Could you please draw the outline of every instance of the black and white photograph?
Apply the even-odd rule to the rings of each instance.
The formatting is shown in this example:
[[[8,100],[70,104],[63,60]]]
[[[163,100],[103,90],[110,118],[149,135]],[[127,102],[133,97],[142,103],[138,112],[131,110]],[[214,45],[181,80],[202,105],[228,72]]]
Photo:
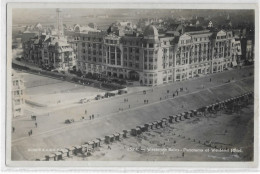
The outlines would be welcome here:
[[[220,165],[238,162],[243,168],[243,162],[248,164],[256,162],[256,129],[258,118],[255,86],[257,82],[255,71],[259,62],[255,56],[259,54],[256,45],[259,41],[255,32],[259,30],[255,23],[258,18],[257,9],[253,6],[244,6],[224,8],[213,6],[201,9],[191,4],[188,8],[172,5],[135,7],[108,5],[87,7],[84,3],[75,6],[63,3],[41,6],[7,3],[7,74],[6,150],[9,163],[24,162],[36,164],[50,164],[54,163],[58,166],[64,162],[69,165],[78,162],[82,164],[92,162],[131,162],[139,163],[146,162],[163,162],[174,165],[178,162],[221,162]]]

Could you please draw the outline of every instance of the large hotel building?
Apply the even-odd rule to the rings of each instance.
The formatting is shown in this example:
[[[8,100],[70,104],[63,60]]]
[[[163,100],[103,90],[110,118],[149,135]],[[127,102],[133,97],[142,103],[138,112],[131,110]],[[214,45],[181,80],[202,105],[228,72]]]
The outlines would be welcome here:
[[[237,48],[236,40],[231,31],[226,31],[222,30],[215,32],[208,30],[185,32],[178,36],[163,34],[159,34],[157,28],[152,25],[148,25],[142,33],[134,32],[120,35],[120,31],[107,33],[97,30],[85,30],[81,31],[80,26],[76,26],[74,30],[74,43],[77,43],[77,69],[84,74],[92,74],[105,75],[109,77],[113,77],[138,81],[143,85],[149,86],[153,86],[161,84],[184,80],[205,74],[220,72],[232,66],[236,66],[238,59],[238,53],[241,48]]]
[[[75,69],[83,74],[90,74],[98,76],[125,79],[138,82],[142,85],[149,86],[153,86],[177,81],[181,81],[207,74],[220,72],[240,63],[241,53],[241,44],[239,39],[234,35],[234,31],[230,30],[220,30],[216,31],[212,27],[208,29],[194,30],[185,31],[183,25],[179,24],[176,28],[166,32],[161,26],[149,25],[138,27],[129,22],[120,22],[114,23],[109,27],[107,31],[102,31],[97,28],[96,24],[91,23],[86,26],[81,26],[77,24],[70,28],[64,30],[60,14],[61,10],[57,9],[57,24],[56,35],[48,34],[45,33],[30,39],[23,43],[24,53],[24,59],[39,65],[51,66],[57,69],[65,71]],[[252,55],[253,53],[247,54]]]

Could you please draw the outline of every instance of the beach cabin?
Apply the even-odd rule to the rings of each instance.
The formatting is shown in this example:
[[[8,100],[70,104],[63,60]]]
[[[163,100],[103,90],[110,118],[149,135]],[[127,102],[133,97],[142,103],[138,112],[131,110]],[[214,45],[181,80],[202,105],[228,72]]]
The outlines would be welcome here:
[[[55,154],[55,158],[54,156],[55,160],[56,161],[62,160],[62,153],[60,151],[58,152],[53,153]]]
[[[122,131],[123,132],[119,132],[119,137],[120,139],[124,138],[124,132]]]
[[[142,132],[140,128],[136,128],[137,135],[141,134]]]
[[[135,127],[134,129],[131,129],[131,135],[136,136],[137,135],[137,131]]]
[[[124,132],[123,137],[126,138],[127,138],[129,134],[129,131],[127,130],[123,130],[123,134]]]
[[[120,134],[118,133],[114,133],[116,134],[113,134],[115,140],[119,141],[120,139]]]
[[[185,119],[190,119],[191,118],[191,114],[193,114],[189,111],[187,112],[185,112]]]
[[[167,125],[168,121],[168,120],[164,118],[164,119],[161,120],[161,126],[164,127]]]
[[[100,146],[102,146],[105,142],[105,138],[98,138],[96,139],[100,141]]]
[[[169,121],[170,123],[174,123],[175,121],[175,119],[173,115],[170,115],[169,117]]]
[[[145,126],[147,131],[151,130],[153,125],[152,123],[146,123]]]
[[[49,161],[56,161],[56,155],[53,153],[49,155]]]
[[[163,119],[161,120],[166,122],[162,124],[165,124],[165,126],[169,124],[169,122],[170,118],[164,118],[166,117],[162,118]]]
[[[79,144],[78,146],[75,146],[75,148],[76,154],[81,153],[82,153],[82,148]]]
[[[162,121],[160,120],[157,121],[158,125],[158,128],[161,128],[162,126]]]
[[[105,142],[108,144],[114,142],[114,136],[112,135],[107,135],[109,136],[105,136]]]
[[[192,110],[192,114],[193,116],[197,116],[197,110]]]
[[[180,116],[181,114],[181,121],[184,121],[185,119],[185,113],[181,113]]]
[[[157,129],[158,127],[158,122],[156,121],[151,124],[153,124],[152,129]]]
[[[143,125],[138,126],[136,127],[138,128],[142,131],[140,132],[143,132],[147,131],[147,128]]]
[[[72,146],[73,147],[67,148],[69,152],[68,151],[69,155],[70,156],[76,155],[76,148]]]
[[[175,118],[176,123],[177,122],[181,121],[181,115],[179,114],[177,114]]]
[[[82,150],[83,154],[87,153],[88,151],[88,144],[83,144],[82,146]]]
[[[89,141],[85,144],[87,144],[89,149],[94,149],[95,147],[94,142],[93,141]]]
[[[95,148],[100,147],[100,141],[96,139],[96,140],[93,141],[94,147]]]
[[[45,161],[50,161],[50,159],[49,155],[45,155]]]
[[[58,151],[62,153],[62,158],[66,158],[69,157],[69,150],[67,149],[60,149],[62,150]]]

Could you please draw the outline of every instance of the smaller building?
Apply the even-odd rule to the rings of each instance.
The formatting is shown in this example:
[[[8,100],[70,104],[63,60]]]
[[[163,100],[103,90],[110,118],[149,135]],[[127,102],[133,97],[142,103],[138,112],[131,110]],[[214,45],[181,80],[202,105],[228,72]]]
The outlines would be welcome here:
[[[24,82],[22,78],[19,74],[14,71],[13,70],[12,77],[12,108],[12,112],[13,118],[21,116],[23,116],[23,112],[24,96]]]
[[[232,62],[232,66],[237,66],[237,64],[242,63],[241,55],[242,57],[241,43],[239,39],[236,38],[232,40],[233,44],[233,50],[232,55],[233,59]]]

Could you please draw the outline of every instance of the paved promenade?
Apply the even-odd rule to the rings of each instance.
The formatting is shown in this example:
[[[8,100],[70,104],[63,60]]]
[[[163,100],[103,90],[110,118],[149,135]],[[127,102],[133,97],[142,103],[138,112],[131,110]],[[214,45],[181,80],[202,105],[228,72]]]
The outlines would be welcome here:
[[[54,107],[43,108],[35,110],[41,113],[37,118],[37,129],[35,126],[35,121],[32,121],[29,116],[18,119],[14,119],[12,123],[16,130],[12,135],[13,159],[18,160],[26,159],[31,160],[42,157],[47,152],[34,152],[28,151],[28,149],[39,148],[62,148],[74,145],[78,145],[95,138],[104,136],[108,134],[128,129],[147,122],[157,120],[172,114],[196,108],[203,105],[213,103],[218,99],[219,100],[231,97],[248,91],[253,90],[254,84],[253,76],[249,76],[249,73],[254,71],[253,67],[245,67],[242,69],[237,69],[186,81],[150,88],[144,95],[142,90],[127,94],[84,104],[73,104]],[[75,119],[74,123],[68,125],[64,124],[65,119]],[[180,88],[185,89],[173,98],[173,95]],[[27,136],[30,129],[34,130],[32,136]],[[89,115],[95,114],[95,119],[89,120]],[[144,100],[148,100],[148,103],[144,103]],[[226,83],[229,79],[232,82]],[[133,88],[129,90],[135,91]],[[127,102],[123,101],[127,98]],[[84,120],[81,119],[84,115]]]

